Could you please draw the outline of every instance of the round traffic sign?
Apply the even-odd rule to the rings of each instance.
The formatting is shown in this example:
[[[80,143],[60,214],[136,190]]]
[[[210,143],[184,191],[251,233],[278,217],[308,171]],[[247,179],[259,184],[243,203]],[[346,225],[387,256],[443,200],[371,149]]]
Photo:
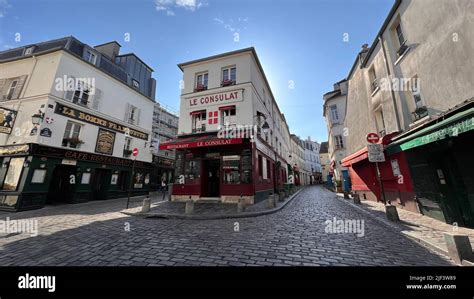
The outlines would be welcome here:
[[[132,152],[133,156],[135,156],[135,158],[138,154],[138,148],[134,148]]]
[[[375,143],[379,142],[379,138],[378,134],[374,133],[369,133],[366,138],[369,143]]]

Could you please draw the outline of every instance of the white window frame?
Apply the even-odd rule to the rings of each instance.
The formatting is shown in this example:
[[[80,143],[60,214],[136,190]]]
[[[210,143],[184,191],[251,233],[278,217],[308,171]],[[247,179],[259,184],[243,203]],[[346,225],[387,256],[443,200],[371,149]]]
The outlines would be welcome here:
[[[127,120],[128,123],[131,124],[135,125],[139,122],[138,121],[139,108],[135,106],[131,105],[130,104],[129,108]]]
[[[85,60],[88,62],[93,63],[91,64],[96,64],[97,58],[97,54],[94,53],[94,52],[90,50],[86,50]]]
[[[77,137],[80,141],[81,137],[82,129],[83,125],[79,123],[71,121],[67,121],[65,129],[63,136],[63,140],[65,138],[73,138],[74,136],[74,128],[77,127],[79,128],[76,138]],[[70,143],[68,141],[66,145],[62,145],[63,147],[74,148],[76,149],[80,147],[80,145],[75,146],[77,147],[72,147]],[[66,136],[67,128],[69,124],[71,124],[71,128],[70,128],[68,136]]]
[[[6,95],[6,99],[9,100],[11,100],[12,99],[15,92],[18,87],[19,80],[17,79],[15,79],[11,81],[9,89]],[[16,84],[15,85],[15,86],[12,85]]]
[[[342,149],[344,148],[344,144],[342,135],[338,135],[334,136],[334,139],[335,149]]]
[[[92,94],[91,93],[92,88],[90,87],[85,83],[79,80],[78,79],[76,88],[77,87],[74,91],[71,99],[72,103],[87,107],[90,107],[91,99]],[[84,95],[87,95],[87,99],[86,103],[84,103]],[[77,91],[79,94],[77,98],[77,100],[75,100]]]
[[[197,114],[193,114],[192,117],[192,128],[191,126],[192,132],[202,132],[206,130],[204,129],[203,131],[203,124],[205,129],[207,117],[207,111],[203,111],[203,112]]]
[[[235,125],[236,123],[236,108],[234,107],[232,108],[224,109],[220,110],[221,116],[221,124],[222,126],[231,125]],[[232,112],[233,110],[234,114],[232,115],[231,111]],[[228,122],[225,121],[228,120]]]
[[[331,120],[333,124],[335,124],[339,123],[339,119],[337,105],[332,105],[328,108],[330,108]]]
[[[206,90],[208,87],[208,85],[209,75],[207,71],[205,72],[196,73],[195,80],[195,88],[197,88],[199,84],[205,87]],[[199,78],[201,75],[201,81]],[[205,81],[205,79],[207,75],[207,79]]]
[[[222,68],[221,75],[222,82],[224,82],[226,80],[230,80],[234,82],[234,84],[236,83],[236,79],[237,75],[236,71],[236,67],[234,64],[233,66],[229,66],[224,68]],[[234,79],[232,79],[232,70],[235,70],[235,74]],[[227,71],[227,77],[224,76],[224,72]]]

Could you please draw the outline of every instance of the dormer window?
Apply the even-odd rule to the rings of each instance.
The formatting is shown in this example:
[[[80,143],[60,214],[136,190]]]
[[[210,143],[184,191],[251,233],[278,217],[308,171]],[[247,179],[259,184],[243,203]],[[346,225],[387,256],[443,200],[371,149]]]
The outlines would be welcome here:
[[[139,89],[140,87],[140,86],[139,82],[133,79],[132,80],[132,84],[134,88]]]
[[[26,48],[24,56],[25,55],[32,55],[34,50],[35,46],[31,46],[27,48]]]
[[[97,55],[90,50],[86,50],[85,59],[86,61],[91,63],[94,64],[95,64],[97,59]]]

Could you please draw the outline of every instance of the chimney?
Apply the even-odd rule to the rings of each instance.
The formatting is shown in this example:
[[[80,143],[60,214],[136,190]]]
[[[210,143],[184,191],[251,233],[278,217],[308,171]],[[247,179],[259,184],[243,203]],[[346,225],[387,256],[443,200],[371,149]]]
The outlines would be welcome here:
[[[114,41],[100,45],[94,47],[97,51],[106,56],[113,61],[115,61],[115,57],[118,56],[121,46],[120,44],[115,41]]]
[[[362,51],[364,51],[368,49],[369,47],[369,45],[367,44],[363,44],[362,47]]]

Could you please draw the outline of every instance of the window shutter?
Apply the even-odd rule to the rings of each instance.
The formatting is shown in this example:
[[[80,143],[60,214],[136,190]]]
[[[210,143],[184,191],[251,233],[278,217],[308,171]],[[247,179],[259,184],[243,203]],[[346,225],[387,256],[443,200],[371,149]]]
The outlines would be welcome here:
[[[131,106],[128,102],[126,105],[126,106],[124,118],[124,121],[128,123],[129,118],[130,114]]]
[[[19,78],[18,83],[12,96],[12,99],[18,99],[19,97],[27,77],[27,75],[24,75]]]
[[[136,125],[138,126],[140,122],[140,110],[142,109],[136,108],[136,118],[135,125]]]
[[[73,81],[73,88],[71,89],[69,89],[69,82],[65,82],[66,89],[64,93],[64,99],[70,101],[74,100],[73,99],[73,96],[75,91],[76,79],[74,77],[70,76],[68,76],[68,79],[72,79]]]
[[[0,79],[0,95],[3,95],[3,88],[4,88],[6,83],[6,79]]]
[[[97,110],[99,110],[100,106],[100,103],[102,95],[102,91],[99,89],[95,87],[94,88],[94,93],[92,105],[92,109]]]

